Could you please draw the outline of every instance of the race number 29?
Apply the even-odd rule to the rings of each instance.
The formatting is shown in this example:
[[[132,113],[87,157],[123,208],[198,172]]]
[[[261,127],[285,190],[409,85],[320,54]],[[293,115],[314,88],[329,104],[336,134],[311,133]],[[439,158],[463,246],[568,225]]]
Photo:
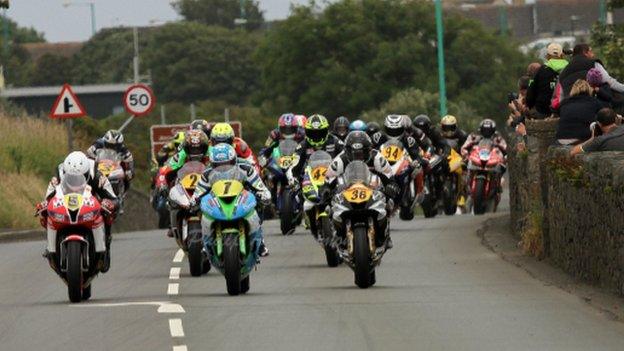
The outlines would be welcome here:
[[[143,84],[137,84],[129,87],[126,91],[124,98],[124,105],[127,112],[136,116],[140,116],[148,114],[153,109],[155,102],[155,98],[151,88]]]

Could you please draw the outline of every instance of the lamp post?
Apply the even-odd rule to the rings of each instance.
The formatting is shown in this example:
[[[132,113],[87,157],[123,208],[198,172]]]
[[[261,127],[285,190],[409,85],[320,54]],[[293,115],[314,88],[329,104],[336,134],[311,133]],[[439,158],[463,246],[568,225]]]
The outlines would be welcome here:
[[[439,89],[440,118],[447,114],[447,100],[446,96],[445,73],[444,53],[443,32],[442,9],[442,5],[441,0],[435,0],[435,12],[437,35],[437,53],[438,67]]]
[[[95,1],[79,1],[65,0],[63,4],[64,7],[66,8],[70,6],[87,6],[90,8],[91,18],[92,35],[95,35],[97,30],[96,29],[95,5]]]

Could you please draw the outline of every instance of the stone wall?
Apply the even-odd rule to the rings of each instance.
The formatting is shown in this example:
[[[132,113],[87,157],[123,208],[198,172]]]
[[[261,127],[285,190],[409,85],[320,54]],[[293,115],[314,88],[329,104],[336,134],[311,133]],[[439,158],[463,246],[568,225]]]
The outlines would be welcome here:
[[[545,147],[553,142],[555,124],[551,121],[533,121],[531,127],[527,126],[528,134],[528,150],[524,153],[516,151],[511,152],[509,169],[512,228],[514,235],[521,239],[525,248],[530,247],[527,242],[539,235],[543,244],[543,252],[538,257],[548,257],[556,265],[573,275],[587,282],[603,286],[624,296],[624,152],[613,152],[593,153],[570,157],[568,149],[553,146]],[[530,250],[525,250],[531,254],[536,254]]]

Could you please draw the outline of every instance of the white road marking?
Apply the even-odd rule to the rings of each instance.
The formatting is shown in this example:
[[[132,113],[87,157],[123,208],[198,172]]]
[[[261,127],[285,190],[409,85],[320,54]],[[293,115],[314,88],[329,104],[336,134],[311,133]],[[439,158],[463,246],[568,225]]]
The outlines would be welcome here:
[[[179,267],[172,267],[170,270],[169,279],[172,280],[177,280],[180,278],[180,274],[181,268]]]
[[[182,249],[178,249],[178,250],[175,255],[173,259],[173,260],[174,263],[178,263],[182,262],[183,259],[185,254],[184,255],[184,251]]]
[[[185,313],[185,311],[181,305],[174,303],[153,301],[155,302],[135,302],[113,303],[97,303],[75,304],[69,306],[82,308],[87,307],[115,307],[138,306],[158,306],[157,313]]]
[[[184,337],[184,333],[181,319],[169,319],[169,325],[171,336],[175,338],[176,337]]]
[[[179,284],[177,283],[169,283],[168,286],[167,294],[170,295],[178,295],[179,291]]]
[[[186,351],[188,350],[186,345],[180,345],[176,346],[173,346],[173,351]]]

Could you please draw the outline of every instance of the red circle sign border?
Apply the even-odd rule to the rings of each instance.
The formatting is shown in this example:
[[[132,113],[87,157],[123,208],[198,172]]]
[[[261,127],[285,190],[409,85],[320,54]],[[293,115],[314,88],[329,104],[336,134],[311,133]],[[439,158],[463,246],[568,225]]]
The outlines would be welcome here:
[[[142,116],[148,114],[152,111],[155,106],[156,102],[156,98],[151,88],[144,84],[133,84],[127,88],[123,98],[124,107],[127,112],[135,116]],[[134,88],[142,88],[146,90],[149,94],[151,99],[151,103],[147,110],[141,113],[135,113],[128,107],[127,103],[127,99],[128,95]]]

